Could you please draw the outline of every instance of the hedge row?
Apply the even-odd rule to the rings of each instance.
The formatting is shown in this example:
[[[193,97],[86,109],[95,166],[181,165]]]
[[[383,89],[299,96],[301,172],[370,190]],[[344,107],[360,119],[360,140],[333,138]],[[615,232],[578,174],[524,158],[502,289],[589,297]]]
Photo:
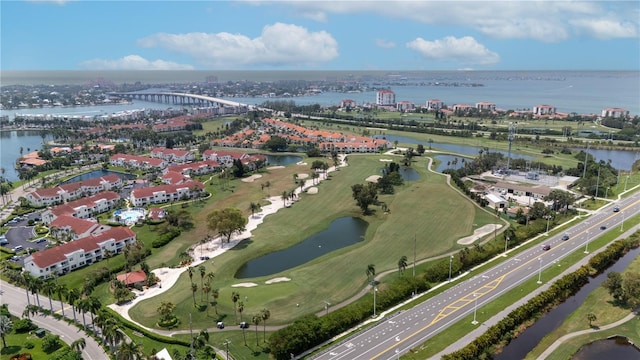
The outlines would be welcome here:
[[[589,280],[591,272],[600,273],[633,248],[639,246],[638,233],[636,233],[628,240],[619,240],[608,246],[599,259],[592,258],[588,265],[583,266],[574,272],[566,275],[557,281],[547,290],[540,293],[523,305],[514,310],[497,324],[492,326],[483,334],[462,349],[442,357],[445,360],[458,360],[490,358],[498,344],[510,342],[516,330],[538,318],[545,312],[563,302],[582,288]]]
[[[152,241],[152,247],[154,248],[158,248],[163,246],[167,244],[172,240],[178,236],[179,236],[181,232],[178,228],[174,228],[156,238],[156,239]]]

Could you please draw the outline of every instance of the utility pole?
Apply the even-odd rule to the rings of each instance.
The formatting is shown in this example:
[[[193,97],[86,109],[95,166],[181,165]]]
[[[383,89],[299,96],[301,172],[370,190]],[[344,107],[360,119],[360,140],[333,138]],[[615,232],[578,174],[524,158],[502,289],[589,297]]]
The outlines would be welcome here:
[[[586,177],[586,171],[588,159],[589,144],[587,141],[587,147],[585,155],[585,162],[583,168],[583,179],[587,178]]]
[[[414,253],[413,270],[413,276],[415,279],[416,262],[416,247],[417,237],[415,233],[414,234]]]
[[[190,312],[189,317],[189,327],[191,340],[190,343],[190,358],[192,359],[196,358],[194,356],[193,339],[192,322],[192,316]]]
[[[226,359],[229,360],[229,344],[231,343],[227,338],[223,344],[224,345],[226,345]]]

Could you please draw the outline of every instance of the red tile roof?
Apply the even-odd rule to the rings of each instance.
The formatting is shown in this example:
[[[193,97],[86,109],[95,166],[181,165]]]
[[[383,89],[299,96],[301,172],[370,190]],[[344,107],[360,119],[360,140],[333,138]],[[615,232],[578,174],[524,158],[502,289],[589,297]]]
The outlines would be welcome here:
[[[130,229],[126,227],[117,227],[105,231],[95,236],[89,236],[57,246],[40,251],[32,254],[33,262],[40,268],[45,268],[58,263],[66,259],[65,255],[82,249],[85,253],[97,250],[102,242],[112,239],[119,242],[129,238],[135,238],[135,233]]]

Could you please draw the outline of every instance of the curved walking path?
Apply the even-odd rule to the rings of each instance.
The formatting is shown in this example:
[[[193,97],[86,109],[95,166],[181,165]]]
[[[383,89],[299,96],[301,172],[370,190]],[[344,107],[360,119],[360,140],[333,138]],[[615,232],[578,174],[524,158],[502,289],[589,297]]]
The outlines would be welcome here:
[[[623,318],[615,322],[596,328],[587,329],[573,332],[564,335],[558,339],[541,354],[537,359],[540,360],[544,360],[550,355],[565,341],[572,338],[586,334],[602,331],[616,327],[625,323],[635,318],[639,314],[634,311],[629,314]]]

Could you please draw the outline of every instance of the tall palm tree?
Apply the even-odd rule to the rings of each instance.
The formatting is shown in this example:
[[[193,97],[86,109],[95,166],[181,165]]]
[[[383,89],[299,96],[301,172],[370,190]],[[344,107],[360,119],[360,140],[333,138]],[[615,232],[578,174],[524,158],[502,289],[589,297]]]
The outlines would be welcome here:
[[[281,198],[283,201],[284,206],[286,207],[286,202],[289,197],[289,195],[287,191],[283,191],[281,195]]]
[[[261,315],[263,322],[263,341],[266,342],[266,322],[270,317],[270,312],[268,309],[264,308],[261,311]]]
[[[368,281],[371,282],[372,280],[370,279],[375,278],[375,265],[373,264],[369,264],[367,267],[366,273]]]
[[[78,310],[82,312],[83,327],[86,328],[86,322],[85,315],[89,310],[90,305],[89,304],[89,300],[86,298],[82,298],[77,301],[77,305]]]
[[[201,290],[204,291],[204,278],[206,274],[206,268],[204,265],[200,265],[198,269],[199,269],[199,271],[201,279],[201,287],[200,285]],[[202,303],[203,293],[204,292],[202,292],[201,293],[201,301]]]
[[[258,331],[258,326],[262,320],[262,319],[261,315],[255,315],[252,317],[252,321],[255,327],[256,341],[256,346],[260,345],[259,344]]]
[[[72,307],[74,322],[75,323],[77,323],[76,312],[76,304],[79,300],[82,294],[79,288],[74,288],[70,290],[69,289],[67,296],[67,300],[68,302]]]
[[[125,338],[119,327],[118,322],[114,320],[110,320],[104,325],[103,332],[105,341],[109,344],[111,351]]]
[[[237,304],[237,310],[239,314],[240,312],[240,320],[242,323],[243,319],[243,316],[242,316],[244,309],[244,302],[240,301]]]
[[[208,280],[204,285],[202,289],[202,290],[206,295],[206,300],[205,304],[209,304],[209,294],[211,290],[210,282]],[[208,315],[209,308],[207,305],[207,317]]]
[[[59,298],[61,307],[62,315],[64,317],[65,317],[64,306],[63,300],[67,297],[68,293],[68,289],[66,284],[64,283],[58,283],[56,286],[56,292]]]
[[[11,332],[13,328],[13,324],[9,317],[4,315],[0,316],[0,336],[2,340],[3,344],[3,349],[7,348],[5,336]]]
[[[28,305],[30,305],[30,299],[29,292],[31,285],[32,280],[34,279],[32,275],[28,272],[24,271],[26,272],[22,272],[21,276],[17,279],[19,285],[24,286],[26,293]]]
[[[144,355],[143,356],[141,345],[137,344],[133,341],[129,342],[125,342],[119,346],[116,355],[116,360],[137,360],[142,359]]]
[[[239,293],[235,291],[233,291],[231,297],[232,301],[234,304],[234,316],[236,319],[237,321],[237,304],[238,300],[240,297]]]
[[[399,272],[403,273],[407,266],[407,258],[406,256],[402,256],[399,260],[398,262],[398,266]]]
[[[197,284],[193,283],[191,284],[191,288],[193,299],[194,307],[196,306],[195,293],[197,292],[198,288]]]
[[[86,346],[86,342],[85,338],[80,338],[72,342],[70,346],[72,350],[78,352],[76,353],[81,353],[82,351]]]
[[[212,302],[212,304],[214,307],[216,314],[218,314],[217,310],[217,306],[218,302],[217,300],[219,297],[219,290],[218,288],[214,288],[211,292],[214,299]]]
[[[250,205],[251,216],[254,217],[254,214],[259,211],[261,207],[260,206],[258,203],[251,202]]]
[[[47,279],[44,283],[43,282],[42,289],[47,296],[49,300],[51,313],[53,313],[52,296],[52,295],[56,290],[56,286],[55,282],[51,279]]]
[[[193,267],[189,266],[187,270],[188,271],[188,275],[191,283],[193,283],[192,279],[193,277]]]
[[[102,305],[101,301],[96,297],[92,295],[87,298],[87,307],[90,312],[92,325],[94,322],[94,314],[98,312],[101,309]]]

